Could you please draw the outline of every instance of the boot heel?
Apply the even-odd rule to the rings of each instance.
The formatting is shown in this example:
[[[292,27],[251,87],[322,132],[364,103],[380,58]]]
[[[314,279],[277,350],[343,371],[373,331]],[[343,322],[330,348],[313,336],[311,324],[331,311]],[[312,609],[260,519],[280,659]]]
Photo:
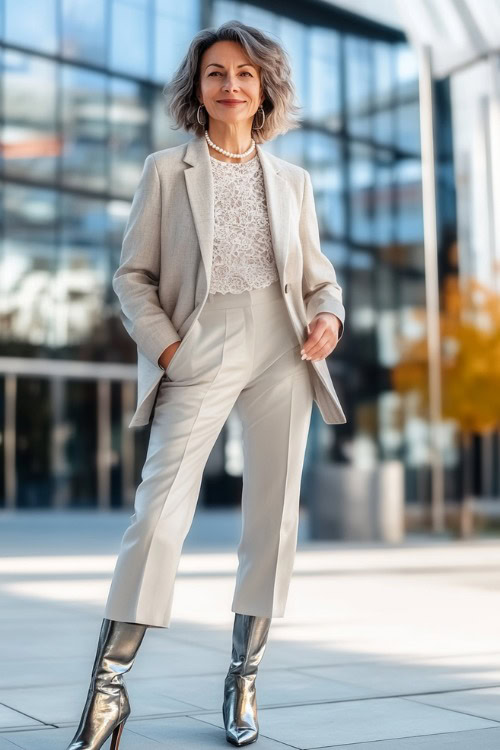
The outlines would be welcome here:
[[[113,732],[111,741],[110,750],[118,750],[121,737],[125,723],[125,719],[115,728]]]

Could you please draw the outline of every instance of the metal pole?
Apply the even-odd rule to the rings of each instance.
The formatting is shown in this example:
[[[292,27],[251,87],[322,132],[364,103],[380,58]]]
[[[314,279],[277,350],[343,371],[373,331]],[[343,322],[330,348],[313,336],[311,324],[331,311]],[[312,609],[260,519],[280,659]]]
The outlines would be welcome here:
[[[111,478],[110,474],[111,468],[111,384],[109,380],[99,380],[97,384],[97,474],[97,506],[99,510],[108,510],[111,506]]]
[[[13,374],[6,374],[4,377],[4,400],[5,404],[4,423],[4,465],[5,487],[5,508],[11,510],[16,508],[17,500],[17,480],[16,457],[16,412],[17,390],[17,377]]]
[[[432,530],[437,533],[445,531],[444,484],[443,468],[438,436],[441,417],[441,379],[439,294],[436,192],[435,182],[434,121],[432,62],[430,45],[418,45],[417,52],[419,67],[420,129],[421,147],[425,277],[427,330],[430,440],[431,470],[431,504]]]
[[[490,55],[491,93],[489,98],[488,115],[489,119],[488,126],[488,135],[486,143],[487,149],[487,163],[490,202],[491,248],[493,289],[500,294],[500,177],[498,165],[500,164],[500,53]]]
[[[60,378],[52,378],[50,382],[51,404],[51,475],[53,483],[52,506],[55,509],[67,508],[71,502],[71,488],[68,479],[65,454],[65,447],[67,439],[67,423],[64,418],[65,406],[67,395],[67,381]]]
[[[491,89],[489,115],[488,163],[491,200],[490,216],[492,243],[492,277],[495,291],[500,295],[500,171],[498,167],[500,163],[500,53],[495,53],[490,55],[489,61],[490,65]],[[500,467],[500,431],[497,430],[497,441],[499,448],[497,455],[498,466]],[[492,468],[492,486],[494,492],[494,477]],[[500,494],[500,475],[498,489]]]

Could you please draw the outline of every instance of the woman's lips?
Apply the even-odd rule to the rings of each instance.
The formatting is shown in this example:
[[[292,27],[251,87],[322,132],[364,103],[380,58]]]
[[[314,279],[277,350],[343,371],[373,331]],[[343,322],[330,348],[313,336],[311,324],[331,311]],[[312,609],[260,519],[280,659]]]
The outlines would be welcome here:
[[[244,103],[244,101],[226,101],[220,100],[218,103],[228,106],[233,107],[240,104]]]

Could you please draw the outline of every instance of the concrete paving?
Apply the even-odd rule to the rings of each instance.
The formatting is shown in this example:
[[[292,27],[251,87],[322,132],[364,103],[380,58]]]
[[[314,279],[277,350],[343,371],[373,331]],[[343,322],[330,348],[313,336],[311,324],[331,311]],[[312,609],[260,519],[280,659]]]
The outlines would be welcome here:
[[[493,538],[465,542],[412,535],[402,545],[309,542],[306,513],[302,514],[296,563],[285,618],[274,618],[257,682],[260,736],[255,746],[263,750],[348,748],[352,750],[488,750],[500,748],[500,542]],[[129,521],[129,513],[26,512],[0,514],[0,750],[64,750],[75,732],[86,697],[104,605],[121,537]],[[221,711],[223,682],[229,664],[233,615],[230,608],[234,588],[240,520],[238,511],[198,511],[184,546],[177,578],[171,628],[148,630],[132,670],[125,676],[133,710],[122,736],[120,750],[184,750],[229,747],[224,735]]]

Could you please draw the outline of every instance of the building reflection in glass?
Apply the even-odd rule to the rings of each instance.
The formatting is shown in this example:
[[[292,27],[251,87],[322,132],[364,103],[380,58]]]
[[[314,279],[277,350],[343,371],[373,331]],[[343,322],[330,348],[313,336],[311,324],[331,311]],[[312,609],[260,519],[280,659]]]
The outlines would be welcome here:
[[[424,285],[417,71],[413,54],[400,33],[363,21],[345,27],[343,15],[325,7],[316,19],[312,4],[305,15],[303,4],[290,4],[286,16],[245,3],[191,0],[178,5],[165,1],[93,0],[91,14],[80,3],[24,0],[5,0],[2,130],[4,182],[2,251],[0,257],[1,417],[3,453],[4,506],[108,507],[130,506],[144,457],[148,431],[126,429],[135,406],[135,347],[122,325],[110,280],[119,260],[121,241],[131,201],[147,153],[185,141],[190,137],[170,129],[163,111],[161,91],[197,29],[235,18],[278,35],[288,49],[303,116],[303,127],[264,147],[309,170],[313,180],[323,251],[332,259],[345,294],[348,331],[328,363],[349,419],[347,425],[328,427],[314,410],[306,465],[323,459],[365,464],[392,456],[404,461],[408,471],[408,502],[417,499],[425,487],[415,470],[427,467],[426,425],[419,422],[390,386],[390,370],[398,360],[397,335],[412,326],[412,309],[424,309]],[[237,429],[232,420],[221,435],[207,467],[207,476],[235,476],[243,458],[238,453]],[[221,485],[206,483],[201,502],[224,501]],[[230,489],[229,503],[238,495]]]

